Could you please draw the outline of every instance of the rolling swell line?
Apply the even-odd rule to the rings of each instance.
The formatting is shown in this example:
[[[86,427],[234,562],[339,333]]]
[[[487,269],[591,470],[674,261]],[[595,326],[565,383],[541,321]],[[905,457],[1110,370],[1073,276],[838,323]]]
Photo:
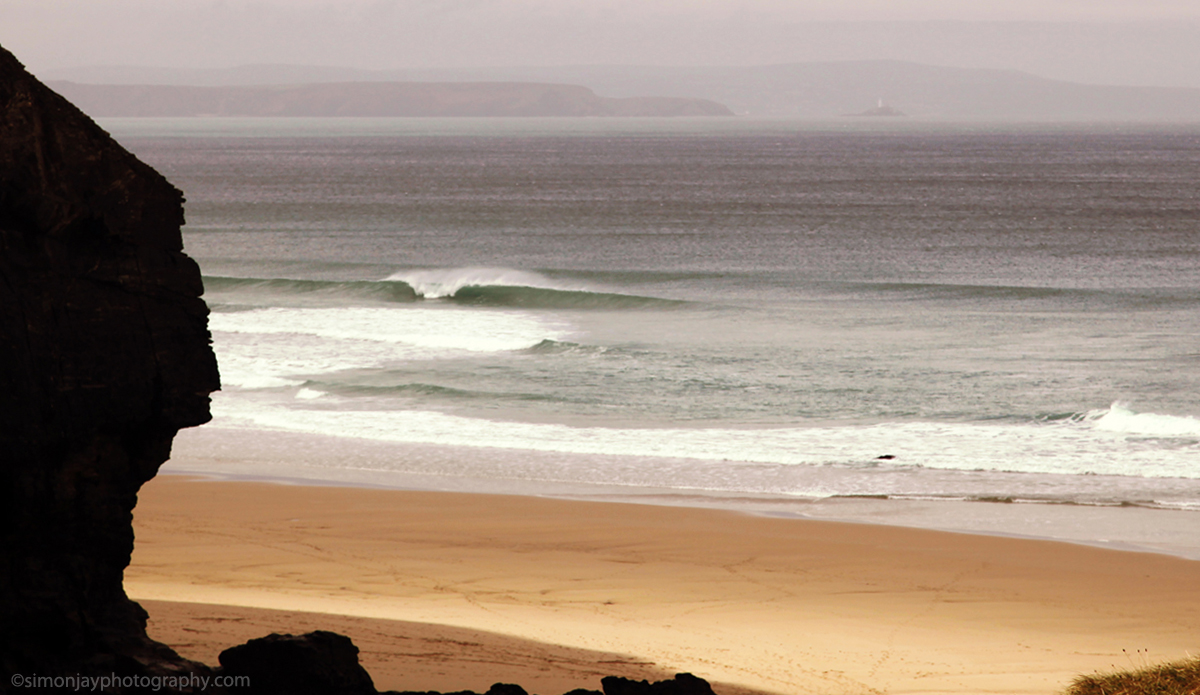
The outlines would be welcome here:
[[[416,302],[421,298],[411,286],[401,281],[367,281],[359,280],[345,281],[303,280],[280,278],[247,278],[216,276],[204,276],[203,281],[207,292],[250,292],[281,295],[318,295],[379,300],[401,303]]]
[[[549,395],[527,392],[505,392],[463,389],[429,383],[415,382],[392,384],[338,383],[321,380],[307,380],[301,387],[316,391],[346,397],[381,397],[396,396],[416,398],[430,398],[451,401],[460,400],[565,402],[565,399]]]
[[[441,300],[463,305],[520,308],[621,310],[640,309],[672,309],[692,304],[688,301],[614,293],[545,288],[521,285],[465,285],[447,296],[433,297],[429,301]],[[351,281],[302,280],[281,278],[242,278],[206,275],[204,282],[207,292],[245,292],[278,295],[312,295],[364,299],[401,303],[413,303],[427,299],[404,280]]]
[[[642,296],[574,290],[564,290],[512,285],[479,286],[469,285],[458,289],[448,299],[459,304],[521,308],[592,309],[611,310],[634,309],[669,309],[685,306],[690,302]]]
[[[857,294],[882,295],[891,298],[918,300],[948,300],[1053,301],[1075,303],[1094,303],[1116,308],[1164,308],[1200,306],[1200,291],[1189,288],[1157,288],[1112,290],[1108,289],[955,284],[888,282],[875,283],[835,283],[840,290]]]

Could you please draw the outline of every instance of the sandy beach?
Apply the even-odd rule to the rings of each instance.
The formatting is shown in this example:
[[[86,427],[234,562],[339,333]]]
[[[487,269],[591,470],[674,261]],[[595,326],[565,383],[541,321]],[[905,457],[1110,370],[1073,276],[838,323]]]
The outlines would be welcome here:
[[[494,681],[519,682],[532,692],[555,695],[577,687],[598,688],[600,674],[653,678],[687,670],[716,683],[717,693],[1054,693],[1079,674],[1200,653],[1200,561],[1050,542],[854,524],[759,517],[724,511],[518,497],[198,480],[164,474],[144,486],[135,513],[136,547],[124,586],[151,613],[150,634],[188,656],[214,663],[221,649],[266,633],[331,629],[350,635],[362,650],[362,660],[381,689],[485,689]]]

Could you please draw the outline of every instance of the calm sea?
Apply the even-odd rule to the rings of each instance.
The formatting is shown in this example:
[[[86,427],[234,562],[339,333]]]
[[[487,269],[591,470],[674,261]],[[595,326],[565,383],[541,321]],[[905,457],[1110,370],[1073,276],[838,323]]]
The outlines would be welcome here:
[[[186,192],[186,251],[201,263],[224,389],[214,397],[214,423],[180,437],[176,451],[188,471],[407,487],[633,499],[872,520],[918,510],[939,527],[978,530],[976,521],[1002,513],[1006,519],[982,530],[1063,537],[1054,527],[1076,525],[1078,540],[1200,550],[1200,127],[943,126],[852,121],[818,124],[739,120],[130,120],[103,121],[119,140]],[[1096,509],[1117,528],[1144,527],[1142,535],[1109,539]]]

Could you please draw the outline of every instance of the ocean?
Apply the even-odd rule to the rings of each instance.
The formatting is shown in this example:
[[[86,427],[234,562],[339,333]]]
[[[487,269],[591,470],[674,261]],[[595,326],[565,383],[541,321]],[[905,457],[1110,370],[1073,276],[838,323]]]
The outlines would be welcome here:
[[[1200,126],[938,124],[864,120],[810,123],[730,119],[105,119],[100,125],[186,193],[185,249],[201,265],[223,389],[213,397],[214,422],[179,434],[169,471],[232,477],[711,506],[763,513],[1031,536],[1200,556]]]

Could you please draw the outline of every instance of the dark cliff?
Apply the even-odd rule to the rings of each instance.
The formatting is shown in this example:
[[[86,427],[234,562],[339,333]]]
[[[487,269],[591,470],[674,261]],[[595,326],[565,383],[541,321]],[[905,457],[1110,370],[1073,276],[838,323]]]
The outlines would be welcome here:
[[[138,491],[168,457],[176,430],[209,420],[209,394],[219,387],[198,266],[182,252],[183,195],[156,172],[127,152],[75,107],[31,77],[11,54],[0,47],[0,535],[0,671],[6,673],[162,673],[182,664],[174,654],[145,637],[145,613],[125,595],[121,580],[133,549],[132,512]]]

